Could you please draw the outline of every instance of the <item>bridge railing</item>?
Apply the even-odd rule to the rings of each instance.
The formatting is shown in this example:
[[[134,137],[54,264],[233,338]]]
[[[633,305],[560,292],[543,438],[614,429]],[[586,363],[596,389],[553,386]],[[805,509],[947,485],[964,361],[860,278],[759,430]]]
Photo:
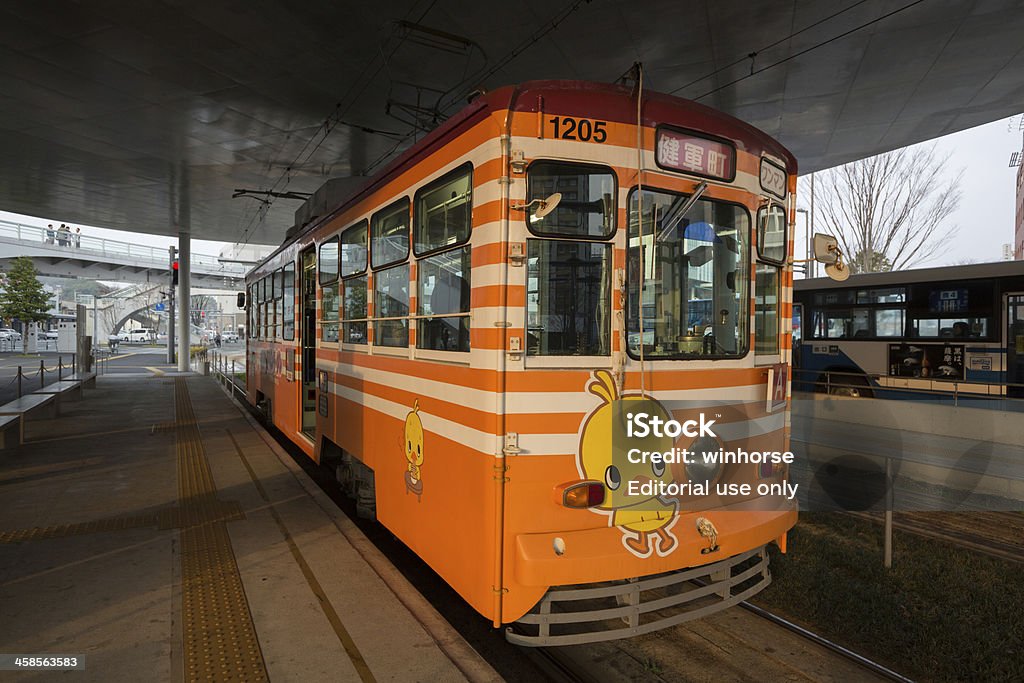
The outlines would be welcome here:
[[[155,247],[130,242],[107,239],[74,232],[69,233],[58,230],[25,225],[0,219],[0,237],[12,238],[25,242],[31,242],[63,248],[76,252],[86,252],[112,258],[125,258],[165,267],[168,263],[168,251],[166,247]],[[220,272],[227,276],[242,277],[247,271],[244,265],[220,262],[218,256],[191,253],[192,268]]]

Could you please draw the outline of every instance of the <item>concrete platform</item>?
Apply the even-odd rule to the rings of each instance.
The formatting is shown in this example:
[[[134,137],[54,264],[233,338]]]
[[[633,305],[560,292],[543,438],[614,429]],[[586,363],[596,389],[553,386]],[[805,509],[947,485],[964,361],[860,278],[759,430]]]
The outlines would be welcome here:
[[[72,674],[76,680],[406,681],[499,680],[497,675],[371,545],[361,533],[252,420],[208,377],[171,377],[135,372],[103,375],[85,399],[65,407],[60,418],[32,421],[24,445],[0,454],[0,653],[83,656],[85,669]],[[3,679],[47,680],[54,672],[2,673]]]

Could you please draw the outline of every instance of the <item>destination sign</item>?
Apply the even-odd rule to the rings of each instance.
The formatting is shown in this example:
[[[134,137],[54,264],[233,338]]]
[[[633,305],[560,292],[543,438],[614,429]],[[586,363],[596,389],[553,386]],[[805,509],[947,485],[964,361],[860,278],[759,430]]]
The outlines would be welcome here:
[[[736,167],[736,151],[730,144],[717,140],[705,138],[692,133],[665,128],[658,128],[656,139],[656,162],[660,167],[727,181],[734,180]]]

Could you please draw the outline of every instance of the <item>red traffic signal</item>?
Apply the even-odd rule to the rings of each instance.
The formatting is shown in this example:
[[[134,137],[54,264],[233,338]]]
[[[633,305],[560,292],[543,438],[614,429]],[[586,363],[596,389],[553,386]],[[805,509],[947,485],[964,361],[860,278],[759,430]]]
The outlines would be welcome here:
[[[176,258],[172,263],[172,286],[178,286],[179,263]]]

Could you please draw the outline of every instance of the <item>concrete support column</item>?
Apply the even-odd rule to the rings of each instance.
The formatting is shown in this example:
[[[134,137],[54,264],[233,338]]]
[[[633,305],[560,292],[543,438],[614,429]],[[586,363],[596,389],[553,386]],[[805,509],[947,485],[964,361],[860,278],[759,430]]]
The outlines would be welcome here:
[[[188,372],[190,367],[190,233],[183,231],[179,233],[178,257],[179,265],[179,290],[177,299],[178,315],[178,372]]]

